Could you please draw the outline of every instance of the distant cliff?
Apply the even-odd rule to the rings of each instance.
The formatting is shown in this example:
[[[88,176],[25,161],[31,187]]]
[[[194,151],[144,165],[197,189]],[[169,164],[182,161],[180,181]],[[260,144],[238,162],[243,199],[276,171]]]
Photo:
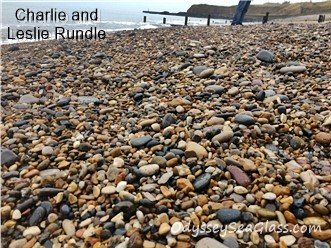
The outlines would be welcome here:
[[[329,1],[312,3],[308,2],[302,3],[294,3],[272,4],[268,3],[260,5],[251,5],[246,15],[246,20],[251,21],[260,21],[264,15],[268,12],[270,19],[291,17],[296,16],[305,15],[322,14],[331,13],[331,1],[327,0]],[[235,10],[236,6],[221,6],[202,4],[198,4],[196,5],[192,5],[187,11],[188,14],[193,16],[206,17],[210,14],[212,18],[231,19]]]

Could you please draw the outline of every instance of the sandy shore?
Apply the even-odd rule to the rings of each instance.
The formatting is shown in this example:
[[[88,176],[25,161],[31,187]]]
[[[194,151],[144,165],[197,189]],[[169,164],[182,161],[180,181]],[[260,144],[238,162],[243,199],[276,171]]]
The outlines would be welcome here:
[[[268,25],[236,27],[183,27],[130,31],[109,34],[107,40],[92,42],[49,41],[2,46],[1,153],[2,175],[1,230],[3,247],[130,247],[134,248],[189,247],[297,247],[301,248],[328,247],[331,240],[331,130],[331,83],[330,30],[327,24]]]

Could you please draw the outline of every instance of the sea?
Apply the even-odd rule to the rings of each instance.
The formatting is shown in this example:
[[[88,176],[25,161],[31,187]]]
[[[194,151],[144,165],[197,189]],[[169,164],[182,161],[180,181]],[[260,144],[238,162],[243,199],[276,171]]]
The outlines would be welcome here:
[[[96,27],[107,32],[113,32],[125,30],[144,29],[150,29],[167,27],[175,25],[184,25],[185,17],[179,16],[160,15],[143,13],[143,10],[155,10],[153,9],[148,9],[148,6],[141,6],[138,4],[124,4],[120,2],[76,2],[26,2],[22,1],[18,2],[8,2],[4,1],[2,7],[1,30],[1,44],[28,42],[35,41],[30,39],[8,39],[8,26],[11,32],[17,32],[17,30],[30,30],[36,27],[47,30],[51,33],[51,38],[55,38],[55,27],[60,26],[66,29],[75,30],[85,30]],[[67,21],[63,22],[55,21],[40,21],[36,22],[28,21],[19,21],[16,17],[16,11],[20,8],[20,18],[25,16],[28,10],[35,13],[39,11],[49,11],[52,9],[57,12],[64,11],[67,15]],[[75,11],[79,12],[84,11],[91,12],[97,9],[98,13],[98,20],[89,20],[71,21],[71,14]],[[207,25],[207,19],[203,18],[188,18],[188,25],[195,26]],[[212,19],[210,25],[228,25],[230,21],[217,19]],[[166,19],[166,24],[162,24],[164,16]],[[142,21],[146,15],[146,22]],[[182,9],[181,11],[186,11],[186,9]]]

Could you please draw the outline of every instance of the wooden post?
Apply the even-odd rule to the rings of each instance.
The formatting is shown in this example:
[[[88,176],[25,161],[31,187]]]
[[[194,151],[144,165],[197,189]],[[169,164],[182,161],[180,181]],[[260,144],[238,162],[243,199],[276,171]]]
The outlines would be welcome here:
[[[210,21],[211,15],[209,13],[207,21],[207,26],[210,26]]]
[[[319,15],[318,22],[320,23],[325,21],[325,15]]]
[[[164,16],[163,20],[163,24],[166,24],[166,18]]]
[[[187,26],[188,22],[188,16],[185,16],[185,21],[184,25]]]
[[[268,22],[269,12],[266,12],[266,16],[263,17],[263,19],[262,23],[265,24]]]
[[[145,15],[143,18],[143,22],[146,23],[147,17]]]

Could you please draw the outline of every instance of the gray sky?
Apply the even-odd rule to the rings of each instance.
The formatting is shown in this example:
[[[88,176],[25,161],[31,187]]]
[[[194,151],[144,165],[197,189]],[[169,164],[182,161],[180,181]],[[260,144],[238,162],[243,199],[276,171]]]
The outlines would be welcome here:
[[[164,1],[160,0],[137,0],[135,1],[129,1],[132,2],[136,2],[140,4],[141,5],[148,6],[153,6],[154,9],[163,10],[171,10],[172,8],[177,9],[186,10],[193,4],[202,4],[221,5],[226,6],[235,5],[237,4],[239,0],[184,0],[168,0]],[[282,3],[285,1],[283,0],[253,0],[251,4],[261,4],[269,2],[274,3]],[[309,2],[309,0],[290,0],[291,3],[300,2]],[[318,0],[313,0],[313,2],[318,2]],[[152,7],[149,8],[152,9]]]
[[[207,4],[228,6],[237,4],[239,0],[125,0],[121,1],[115,0],[103,0],[99,1],[87,0],[73,0],[69,1],[61,0],[3,0],[3,2],[24,2],[28,3],[33,1],[34,3],[39,1],[44,3],[49,2],[79,2],[82,7],[86,1],[90,4],[99,2],[103,2],[108,4],[112,4],[117,7],[121,9],[141,9],[148,10],[146,9],[152,10],[156,10],[161,11],[159,10],[178,11],[185,11],[193,4]],[[253,0],[252,4],[262,4],[267,2],[276,3],[281,3],[285,0]],[[310,0],[290,0],[291,3],[308,1]],[[322,0],[313,0],[313,2],[324,1]]]

